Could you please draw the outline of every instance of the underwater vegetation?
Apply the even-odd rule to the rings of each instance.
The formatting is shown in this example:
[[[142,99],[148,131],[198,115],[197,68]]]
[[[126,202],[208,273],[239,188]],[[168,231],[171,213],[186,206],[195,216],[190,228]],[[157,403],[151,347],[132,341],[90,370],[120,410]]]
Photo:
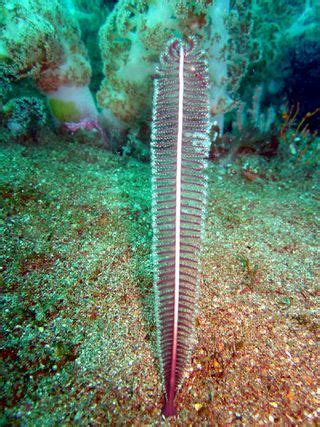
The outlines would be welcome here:
[[[319,419],[318,349],[320,316],[319,271],[317,267],[318,191],[320,108],[320,0],[116,0],[0,0],[0,224],[2,249],[0,267],[1,300],[0,363],[3,376],[0,398],[0,425],[152,425],[161,422],[161,415],[177,415],[164,421],[167,425],[316,425]]]
[[[317,69],[319,62],[319,5],[317,1],[271,2],[264,0],[250,2],[221,0],[172,0],[165,2],[158,0],[122,0],[116,3],[99,1],[92,2],[90,8],[83,1],[2,0],[0,4],[1,14],[0,74],[2,95],[7,102],[10,97],[10,91],[17,82],[27,79],[45,96],[52,115],[57,124],[70,122],[99,121],[110,135],[109,145],[124,146],[127,133],[140,131],[140,137],[147,143],[149,138],[144,130],[151,117],[152,89],[152,76],[166,41],[174,35],[187,36],[196,35],[208,56],[210,103],[212,122],[216,122],[222,135],[230,126],[230,117],[244,104],[249,104],[257,87],[264,85],[264,92],[258,107],[265,112],[272,109],[279,119],[281,110],[288,101],[289,108],[300,102],[301,108],[298,119],[319,107],[316,96],[318,86]],[[308,100],[296,87],[308,86]],[[314,130],[319,126],[319,117],[314,117],[311,125]],[[94,73],[92,84],[96,91],[97,106],[91,88],[92,73]],[[304,72],[303,65],[309,70],[307,77]]]
[[[34,97],[19,97],[17,98],[11,98],[2,108],[2,113],[6,120],[6,125],[12,136],[16,137],[22,135],[31,135],[32,138],[36,140],[36,132],[46,123],[47,117],[47,111],[44,104],[40,98]]]

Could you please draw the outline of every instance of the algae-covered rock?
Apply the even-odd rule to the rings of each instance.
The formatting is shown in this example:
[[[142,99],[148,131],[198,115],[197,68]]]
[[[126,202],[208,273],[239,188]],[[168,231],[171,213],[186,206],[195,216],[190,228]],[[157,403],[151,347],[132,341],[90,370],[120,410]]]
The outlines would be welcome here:
[[[213,2],[204,0],[196,1],[184,1],[172,0],[165,2],[159,0],[143,1],[120,0],[100,30],[100,46],[103,63],[103,71],[105,76],[97,95],[98,102],[102,108],[112,112],[113,117],[128,125],[136,121],[145,119],[149,116],[152,96],[152,80],[151,76],[155,71],[155,67],[159,59],[159,55],[168,39],[174,35],[187,36],[192,33],[201,38],[205,36],[204,29],[206,22],[207,10],[206,6]]]
[[[32,78],[40,90],[46,94],[58,91],[62,87],[68,86],[70,87],[87,88],[91,78],[91,68],[85,47],[81,40],[80,31],[77,19],[61,1],[55,0],[48,2],[39,0],[11,1],[0,0],[0,10],[5,9],[6,12],[2,18],[2,24],[0,28],[0,34],[1,42],[0,47],[1,75],[9,76],[11,81],[16,81],[28,77]],[[84,99],[69,99],[69,93],[73,94],[71,89],[65,92],[65,99],[61,100],[60,107],[55,106],[52,111],[56,119],[61,119],[65,114],[61,114],[61,101],[68,105],[70,111],[70,102],[75,103],[74,109],[78,110],[82,108],[80,104]],[[95,107],[91,109],[92,115],[88,117],[95,120],[96,112]],[[84,118],[79,113],[78,118]]]

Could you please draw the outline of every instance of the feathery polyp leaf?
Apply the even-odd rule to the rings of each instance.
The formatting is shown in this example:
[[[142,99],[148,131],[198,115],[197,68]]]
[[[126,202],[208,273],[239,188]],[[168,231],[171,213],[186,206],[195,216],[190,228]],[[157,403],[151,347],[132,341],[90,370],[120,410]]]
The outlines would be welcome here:
[[[200,268],[200,253],[203,234],[206,197],[206,180],[205,171],[209,149],[209,114],[207,65],[203,54],[197,47],[195,39],[191,38],[185,41],[177,39],[169,41],[160,61],[155,80],[151,149],[152,153],[153,219],[153,240],[154,280],[156,300],[156,311],[161,368],[166,396],[166,403],[162,413],[166,416],[175,415],[174,401],[178,389],[181,385],[189,362],[194,341],[195,320]]]

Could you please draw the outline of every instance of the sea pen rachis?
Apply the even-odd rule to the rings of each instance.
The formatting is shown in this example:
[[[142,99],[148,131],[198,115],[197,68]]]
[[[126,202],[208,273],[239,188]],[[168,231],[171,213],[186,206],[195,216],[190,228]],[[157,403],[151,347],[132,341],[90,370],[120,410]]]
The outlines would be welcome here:
[[[200,251],[203,234],[206,194],[206,184],[205,171],[209,148],[209,113],[207,87],[207,65],[202,52],[197,48],[194,38],[185,41],[177,39],[169,42],[160,62],[155,83],[152,135],[153,229],[154,230],[153,249],[155,279],[156,311],[161,368],[166,395],[166,404],[162,413],[167,416],[175,414],[174,401],[178,388],[181,384],[190,358],[194,340],[194,328],[200,267]]]

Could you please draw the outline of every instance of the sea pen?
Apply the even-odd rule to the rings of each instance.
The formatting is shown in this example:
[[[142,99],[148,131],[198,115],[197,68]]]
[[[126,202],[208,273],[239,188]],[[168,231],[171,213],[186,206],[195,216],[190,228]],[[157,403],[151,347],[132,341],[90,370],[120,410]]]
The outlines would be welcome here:
[[[178,389],[181,385],[189,363],[194,342],[195,321],[200,271],[200,253],[203,236],[206,198],[206,180],[205,171],[209,148],[209,119],[207,66],[203,52],[198,49],[195,39],[191,37],[187,40],[174,39],[169,41],[160,61],[155,80],[151,145],[152,159],[153,223],[153,248],[154,282],[156,305],[156,315],[161,369],[166,397],[163,413],[166,417],[175,414],[175,399]]]

